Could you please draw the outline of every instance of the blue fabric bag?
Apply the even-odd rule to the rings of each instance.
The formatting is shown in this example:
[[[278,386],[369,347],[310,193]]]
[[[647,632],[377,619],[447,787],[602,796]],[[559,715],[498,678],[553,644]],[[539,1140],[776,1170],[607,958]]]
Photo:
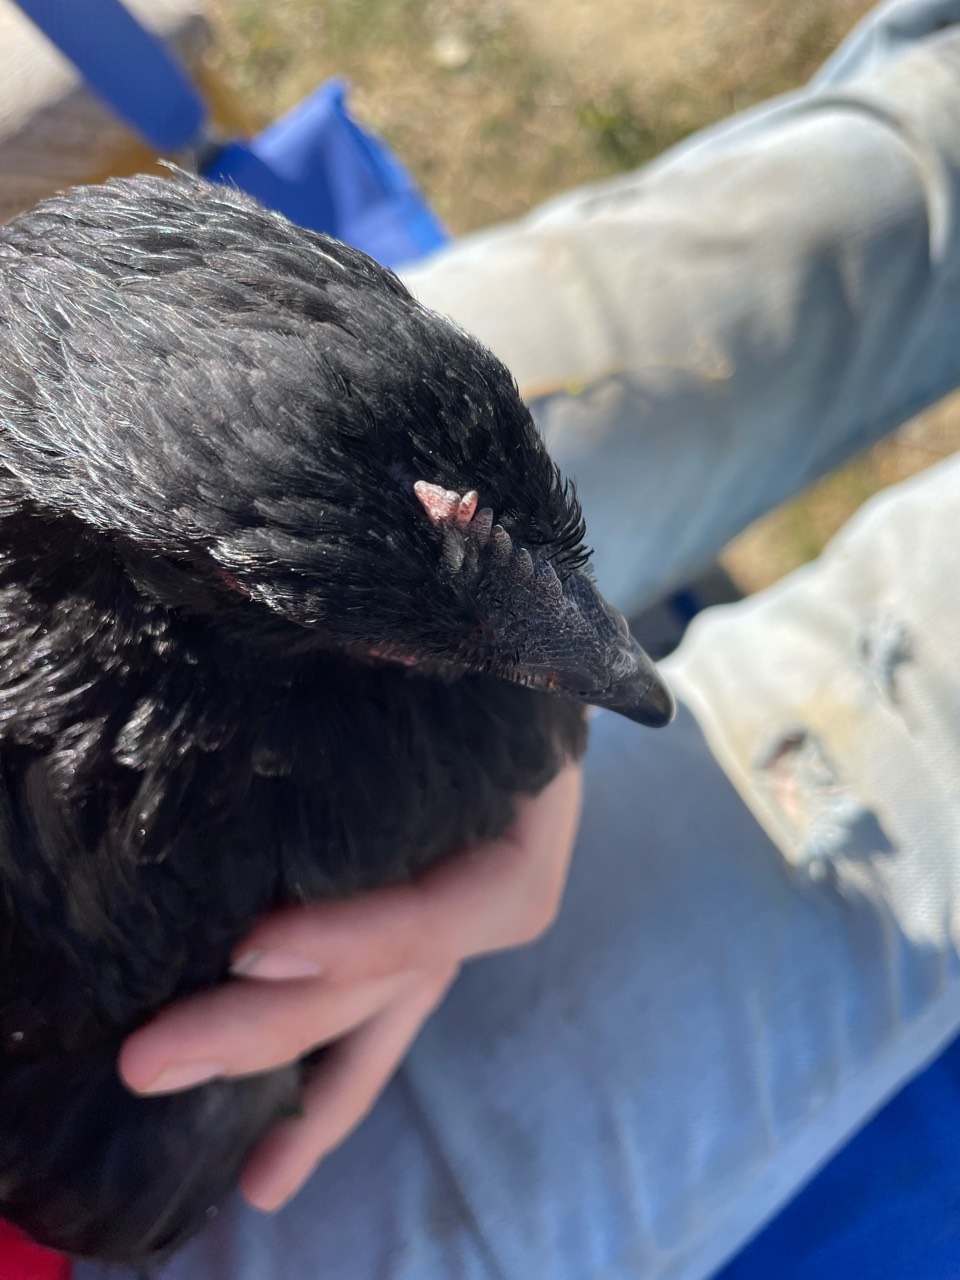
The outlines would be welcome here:
[[[346,111],[344,82],[335,79],[325,84],[249,143],[228,143],[205,169],[205,177],[234,184],[301,225],[329,233],[361,249],[385,265],[394,266],[420,258],[445,243],[448,236],[395,155],[380,140],[365,131]]]
[[[163,156],[191,150],[205,157],[200,171],[212,180],[234,184],[304,227],[328,233],[363,250],[386,265],[395,266],[418,259],[445,243],[449,236],[398,159],[383,142],[362,128],[346,111],[344,83],[335,80],[324,85],[252,141],[236,140],[216,147],[207,135],[207,107],[189,78],[161,42],[139,24],[118,0],[17,0],[22,9],[75,64],[92,90]]]
[[[960,1042],[955,1041],[928,1069],[905,1087],[809,1184],[739,1256],[720,1273],[716,1280],[956,1280],[960,1275]]]

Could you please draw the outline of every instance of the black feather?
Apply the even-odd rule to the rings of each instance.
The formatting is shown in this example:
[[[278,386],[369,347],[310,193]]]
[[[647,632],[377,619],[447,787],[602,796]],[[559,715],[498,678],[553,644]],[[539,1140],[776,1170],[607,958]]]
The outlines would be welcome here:
[[[134,1263],[172,1248],[197,1229],[230,1188],[252,1143],[297,1101],[299,1068],[155,1099],[133,1097],[119,1084],[114,1063],[122,1038],[167,1000],[224,979],[232,948],[261,913],[277,903],[348,894],[408,876],[460,844],[501,834],[520,794],[537,792],[586,742],[581,706],[483,674],[484,565],[446,573],[435,532],[410,493],[415,479],[478,493],[513,539],[566,573],[582,563],[583,522],[501,363],[450,323],[419,306],[395,277],[349,247],[299,230],[240,196],[193,181],[143,178],[65,193],[0,230],[0,1211],[43,1242],[72,1253]],[[392,646],[419,656],[413,670],[374,658]],[[481,653],[468,671],[458,654]]]

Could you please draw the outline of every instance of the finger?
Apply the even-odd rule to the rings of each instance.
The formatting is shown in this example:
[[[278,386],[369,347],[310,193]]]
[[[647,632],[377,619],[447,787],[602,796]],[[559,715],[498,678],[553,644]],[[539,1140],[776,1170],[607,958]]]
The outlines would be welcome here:
[[[300,906],[276,912],[262,920],[236,952],[235,971],[251,977],[288,978],[312,971],[337,981],[369,979],[399,970],[428,969],[533,940],[553,921],[561,896],[578,823],[581,798],[580,770],[570,765],[536,797],[521,799],[514,823],[504,836],[451,856],[409,884],[367,893],[351,901]]]
[[[427,914],[419,885],[415,882],[366,892],[353,900],[307,904],[280,909],[263,918],[237,950],[231,972],[242,978],[280,980],[310,973],[333,983],[368,980],[417,967],[427,967],[443,958],[446,939],[424,937]]]
[[[568,766],[533,800],[524,800],[510,829],[498,840],[446,860],[427,873],[420,888],[429,896],[432,927],[441,930],[443,921],[456,920],[453,927],[461,959],[533,942],[554,922],[561,901],[578,828],[582,798],[582,774],[578,766]]]
[[[443,997],[456,974],[448,970],[418,982],[373,1019],[330,1050],[306,1087],[301,1117],[281,1123],[250,1157],[241,1179],[241,1191],[252,1205],[266,1211],[275,1211],[294,1195],[321,1159],[336,1147],[364,1118],[395,1071],[422,1026]]]
[[[362,983],[334,986],[320,982],[255,983],[235,982],[180,1001],[127,1039],[118,1060],[121,1076],[132,1090],[143,1093],[172,1092],[218,1076],[244,1075],[277,1067],[298,1059],[315,1047],[339,1038],[366,1021],[423,977],[421,973],[400,973]]]

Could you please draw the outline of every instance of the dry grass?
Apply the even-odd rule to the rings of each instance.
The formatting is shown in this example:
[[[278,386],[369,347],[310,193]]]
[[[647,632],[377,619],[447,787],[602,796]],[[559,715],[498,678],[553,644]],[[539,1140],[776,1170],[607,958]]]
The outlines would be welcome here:
[[[261,125],[295,103],[327,76],[342,75],[353,84],[353,109],[395,145],[455,234],[519,214],[556,192],[642,163],[687,134],[727,114],[802,83],[871,4],[866,0],[625,0],[447,0],[207,0],[218,33],[216,70],[238,92],[248,115]],[[745,589],[757,589],[815,554],[840,524],[874,491],[954,451],[960,444],[960,406],[939,409],[752,528],[730,548],[724,560]]]

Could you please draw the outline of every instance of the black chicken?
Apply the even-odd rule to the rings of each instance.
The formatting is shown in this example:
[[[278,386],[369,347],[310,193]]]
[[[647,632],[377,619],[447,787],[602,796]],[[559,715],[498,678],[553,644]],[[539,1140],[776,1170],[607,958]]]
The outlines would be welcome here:
[[[520,793],[534,793],[585,746],[585,703],[609,707],[647,725],[670,720],[671,699],[619,616],[602,601],[585,570],[581,510],[551,462],[504,366],[470,337],[418,304],[392,274],[343,244],[298,229],[239,195],[188,179],[141,178],[67,192],[0,229],[0,1210],[40,1241],[74,1254],[131,1262],[166,1252],[195,1231],[233,1184],[249,1146],[297,1101],[301,1067],[208,1085],[174,1097],[134,1098],[119,1083],[114,1062],[123,1036],[171,997],[224,979],[231,950],[258,915],[277,903],[351,893],[408,876],[461,843],[500,834]]]

